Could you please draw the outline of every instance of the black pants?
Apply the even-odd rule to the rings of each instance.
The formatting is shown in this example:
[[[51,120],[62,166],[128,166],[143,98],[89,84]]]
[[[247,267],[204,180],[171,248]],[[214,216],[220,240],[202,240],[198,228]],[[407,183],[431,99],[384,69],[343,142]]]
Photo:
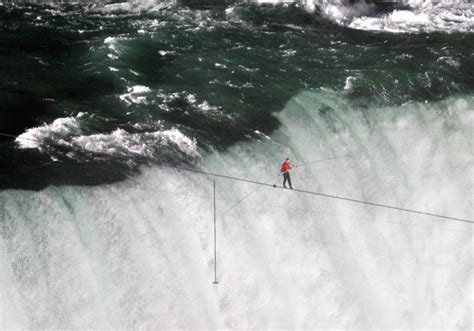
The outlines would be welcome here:
[[[289,172],[285,172],[284,174],[283,172],[283,187],[287,188],[286,187],[286,182],[288,182],[290,188],[292,189],[292,185],[290,176]]]

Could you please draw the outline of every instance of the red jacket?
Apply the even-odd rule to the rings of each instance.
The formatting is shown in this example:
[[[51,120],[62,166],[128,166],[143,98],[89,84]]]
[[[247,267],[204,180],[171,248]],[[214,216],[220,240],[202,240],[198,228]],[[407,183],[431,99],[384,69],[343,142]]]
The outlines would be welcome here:
[[[282,166],[281,168],[281,172],[284,173],[285,173],[289,172],[292,168],[292,167],[289,161],[285,161]]]

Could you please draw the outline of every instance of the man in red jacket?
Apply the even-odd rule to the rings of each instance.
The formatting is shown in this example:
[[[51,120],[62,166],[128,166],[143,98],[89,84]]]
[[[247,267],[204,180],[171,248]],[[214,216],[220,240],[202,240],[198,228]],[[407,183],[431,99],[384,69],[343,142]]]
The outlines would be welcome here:
[[[293,189],[292,186],[290,175],[290,173],[289,173],[292,168],[289,158],[286,158],[281,168],[281,172],[283,175],[283,187],[286,188],[286,182],[288,182],[290,189]]]

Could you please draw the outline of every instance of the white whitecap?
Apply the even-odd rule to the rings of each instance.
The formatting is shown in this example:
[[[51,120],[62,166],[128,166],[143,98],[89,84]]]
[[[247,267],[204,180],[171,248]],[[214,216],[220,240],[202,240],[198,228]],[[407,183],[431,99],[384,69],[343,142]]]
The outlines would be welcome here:
[[[441,31],[446,32],[474,32],[474,12],[471,4],[462,2],[454,3],[450,2],[448,3],[417,0],[409,0],[404,3],[406,7],[382,14],[378,13],[376,5],[362,2],[351,5],[343,5],[342,2],[322,2],[314,0],[306,0],[306,6],[307,10],[313,11],[316,7],[320,8],[323,15],[341,25],[348,26],[355,29],[374,31],[382,31],[398,33],[411,33]]]
[[[175,128],[169,130],[152,132],[138,133],[130,133],[123,129],[119,129],[107,134],[101,134],[87,135],[76,137],[71,140],[72,144],[90,152],[112,155],[116,155],[129,156],[138,155],[146,157],[151,157],[161,148],[175,147],[187,155],[195,157],[199,156],[196,140],[188,137]]]
[[[55,141],[66,138],[72,135],[81,134],[80,123],[79,119],[85,115],[84,113],[80,113],[75,117],[71,117],[59,118],[55,120],[50,124],[45,123],[44,125],[28,129],[26,132],[18,136],[15,141],[20,148],[40,148],[46,140],[51,139]]]
[[[345,81],[344,91],[345,90],[352,90],[353,88],[353,82],[354,82],[356,78],[352,76],[348,76]]]
[[[141,85],[136,85],[134,86],[128,87],[127,92],[119,96],[121,100],[129,105],[134,104],[144,104],[147,102],[146,97],[144,94],[151,92],[151,90],[149,87]]]

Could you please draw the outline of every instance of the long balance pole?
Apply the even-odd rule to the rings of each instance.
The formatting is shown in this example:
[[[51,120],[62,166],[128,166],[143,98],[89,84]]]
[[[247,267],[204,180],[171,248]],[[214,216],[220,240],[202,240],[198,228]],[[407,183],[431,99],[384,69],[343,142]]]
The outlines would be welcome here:
[[[214,177],[213,184],[213,189],[214,205],[213,203],[214,211],[214,280],[213,284],[218,284],[217,277],[217,258],[216,231],[216,182]]]

